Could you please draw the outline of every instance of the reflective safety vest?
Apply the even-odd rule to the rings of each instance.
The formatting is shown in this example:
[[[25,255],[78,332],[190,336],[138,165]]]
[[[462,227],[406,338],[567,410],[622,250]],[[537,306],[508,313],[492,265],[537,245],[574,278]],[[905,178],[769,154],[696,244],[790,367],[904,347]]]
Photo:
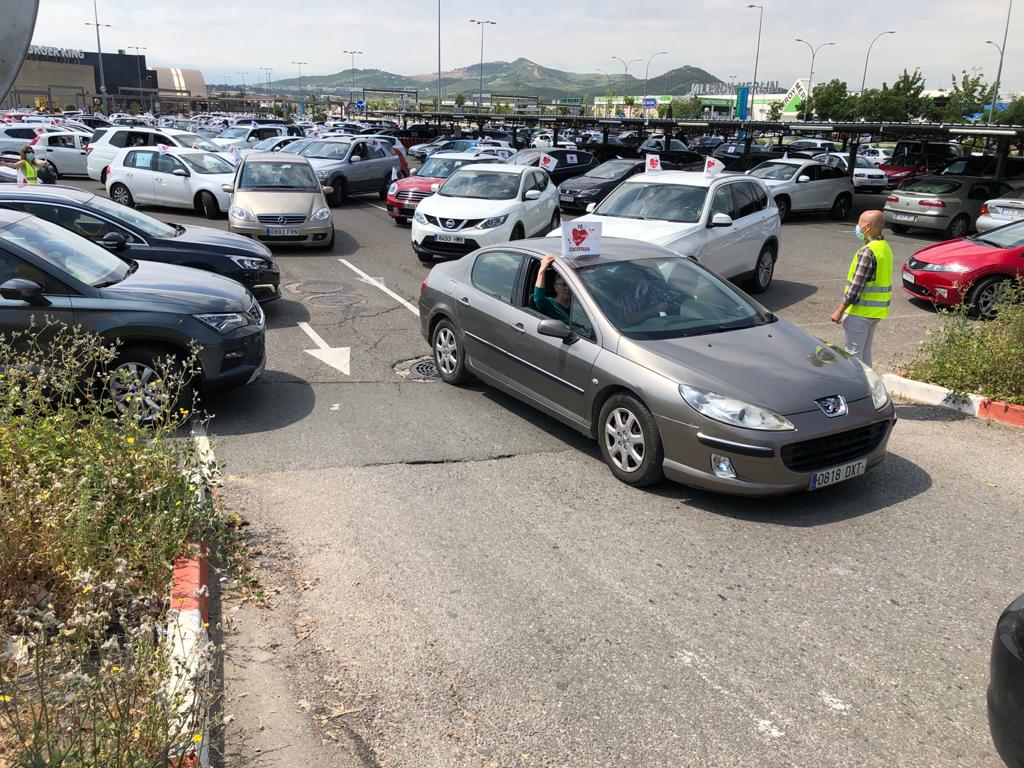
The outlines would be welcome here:
[[[876,258],[875,277],[865,284],[856,302],[846,309],[846,313],[860,317],[882,319],[888,317],[891,300],[893,256],[892,250],[886,241],[878,239],[867,244]],[[855,275],[858,259],[859,250],[854,256],[849,269],[846,285],[848,290],[851,286]]]
[[[27,184],[39,184],[40,182],[38,178],[37,170],[35,166],[31,161],[25,160],[23,163],[23,169]]]

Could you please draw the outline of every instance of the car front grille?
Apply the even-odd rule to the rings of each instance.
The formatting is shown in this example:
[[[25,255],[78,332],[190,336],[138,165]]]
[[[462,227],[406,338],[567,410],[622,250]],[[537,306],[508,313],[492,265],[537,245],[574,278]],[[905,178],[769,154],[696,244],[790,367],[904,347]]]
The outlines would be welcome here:
[[[913,283],[903,280],[903,285],[906,290],[916,295],[927,298],[931,298],[931,292],[925,287],[916,283]]]
[[[860,428],[824,437],[786,445],[781,450],[781,456],[785,465],[794,472],[814,472],[868,455],[878,447],[886,437],[889,427],[889,421],[883,421]]]
[[[258,221],[262,224],[284,226],[302,224],[306,219],[305,215],[299,214],[262,214],[257,216]]]
[[[414,190],[402,190],[397,192],[395,196],[398,201],[418,203],[433,193]]]
[[[477,226],[483,219],[469,220],[460,220],[436,217],[427,215],[426,218],[429,224],[440,228],[446,231],[455,232]]]

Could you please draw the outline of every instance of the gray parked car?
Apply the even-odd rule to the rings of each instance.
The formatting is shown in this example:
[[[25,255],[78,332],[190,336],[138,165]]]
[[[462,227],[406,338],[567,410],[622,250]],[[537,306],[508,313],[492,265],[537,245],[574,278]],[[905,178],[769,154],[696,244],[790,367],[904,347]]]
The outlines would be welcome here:
[[[557,258],[535,290],[542,257],[560,252],[561,238],[519,241],[478,250],[457,261],[434,266],[420,292],[421,333],[429,340],[440,376],[450,384],[462,384],[473,375],[598,440],[605,461],[617,479],[639,487],[665,476],[683,484],[739,495],[770,495],[823,487],[857,477],[883,460],[896,411],[879,377],[867,366],[772,314],[736,288],[688,258],[654,245],[605,237],[600,255],[577,260]],[[558,277],[572,294],[558,306],[551,297]]]
[[[401,161],[387,142],[357,137],[338,137],[312,141],[298,152],[300,156],[308,158],[318,178],[323,185],[332,187],[333,191],[328,200],[330,205],[337,205],[349,195],[375,193],[384,201],[393,176],[397,177]]]
[[[158,359],[172,355],[183,361],[188,355],[191,344],[199,344],[200,387],[208,392],[244,385],[258,378],[265,366],[264,315],[258,303],[240,283],[210,272],[147,261],[122,260],[104,248],[60,226],[19,211],[0,209],[0,335],[45,325],[49,321],[81,326],[111,342],[120,341],[116,368],[107,385],[116,404],[126,410],[152,397]]]
[[[965,236],[973,230],[984,202],[1010,192],[1011,186],[1004,182],[985,178],[961,176],[921,176],[905,182],[888,196],[883,211],[884,218],[894,232],[902,234],[914,227],[939,231],[948,239],[957,239]]]

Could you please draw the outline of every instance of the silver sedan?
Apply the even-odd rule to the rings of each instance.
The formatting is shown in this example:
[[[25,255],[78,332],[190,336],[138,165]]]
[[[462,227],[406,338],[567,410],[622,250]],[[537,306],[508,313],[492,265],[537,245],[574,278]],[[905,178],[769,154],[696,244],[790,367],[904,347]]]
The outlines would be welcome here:
[[[727,282],[690,260],[660,247],[629,240],[604,238],[601,255],[578,259],[553,258],[561,250],[560,238],[525,240],[482,249],[453,262],[435,266],[420,287],[421,331],[430,343],[440,375],[448,384],[461,385],[474,376],[599,441],[603,458],[616,478],[633,485],[647,485],[665,477],[692,486],[741,495],[766,495],[817,489],[857,477],[883,460],[896,415],[880,378],[867,366],[772,314]],[[555,261],[543,268],[549,254]]]

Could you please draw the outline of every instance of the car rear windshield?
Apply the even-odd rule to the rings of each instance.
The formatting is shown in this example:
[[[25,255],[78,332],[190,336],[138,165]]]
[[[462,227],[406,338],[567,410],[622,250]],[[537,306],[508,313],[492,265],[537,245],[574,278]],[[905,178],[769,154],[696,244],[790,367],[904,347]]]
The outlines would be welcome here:
[[[310,167],[304,162],[257,162],[244,163],[238,189],[261,190],[318,191],[320,187]]]
[[[639,182],[635,183],[627,182],[614,190],[596,209],[595,214],[622,218],[648,220],[658,220],[681,223],[694,223],[700,220],[708,190],[704,187]]]
[[[179,234],[179,230],[135,209],[113,202],[107,198],[94,196],[87,203],[88,207],[117,221],[122,221],[134,227],[145,234],[152,237],[165,239],[174,238]]]
[[[304,157],[341,160],[345,158],[348,152],[350,145],[349,141],[339,142],[313,141],[301,149],[298,154]]]
[[[198,153],[180,154],[177,156],[182,160],[192,169],[198,173],[203,174],[232,174],[236,168],[219,156],[205,152]]]
[[[899,191],[923,194],[938,195],[946,195],[951,194],[959,190],[962,185],[961,182],[932,179],[911,179],[903,184]]]
[[[0,239],[16,245],[83,283],[96,287],[100,287],[122,281],[132,267],[100,246],[70,230],[36,217],[26,217],[0,230]]]
[[[774,162],[768,161],[750,172],[750,175],[758,178],[770,180],[788,180],[792,178],[800,168],[791,164]]]
[[[763,311],[730,285],[685,257],[666,256],[646,259],[599,264],[577,268],[577,274],[601,310],[618,331],[631,338],[642,340],[666,339],[707,334],[752,327],[773,321],[773,316]]]
[[[638,162],[635,160],[610,160],[594,168],[585,174],[586,177],[604,180],[612,180],[620,177],[633,167]]]
[[[221,148],[197,134],[185,133],[187,134],[178,134],[173,137],[181,146],[195,149],[199,149],[208,152],[214,152],[221,151]]]
[[[478,162],[488,162],[487,158],[462,159],[440,158],[436,156],[427,160],[421,167],[417,174],[418,176],[426,178],[447,178],[458,169],[465,165]]]
[[[441,196],[494,200],[515,198],[518,193],[521,176],[517,173],[501,173],[472,170],[459,170],[451,175],[438,191]]]
[[[243,128],[235,127],[226,129],[216,136],[216,138],[223,139],[239,139],[244,138],[248,135],[249,128]]]

